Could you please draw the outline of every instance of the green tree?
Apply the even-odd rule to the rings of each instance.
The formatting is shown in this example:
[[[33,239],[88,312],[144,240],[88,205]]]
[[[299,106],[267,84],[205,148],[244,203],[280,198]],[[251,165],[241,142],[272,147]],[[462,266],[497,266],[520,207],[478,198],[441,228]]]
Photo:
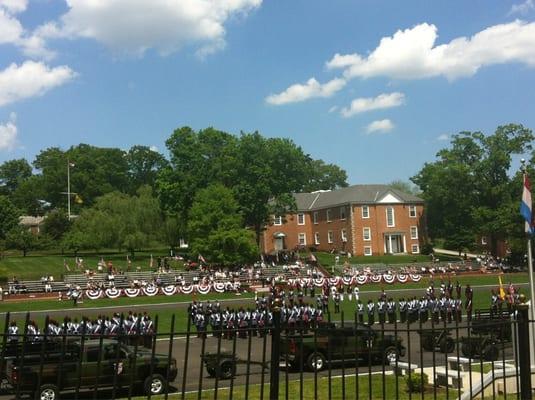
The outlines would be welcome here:
[[[125,155],[128,167],[128,173],[130,192],[135,193],[142,186],[147,185],[154,189],[158,172],[167,165],[167,160],[159,153],[146,146],[137,145],[130,148],[130,150]]]
[[[258,255],[258,249],[254,241],[254,237],[250,231],[243,228],[243,219],[239,211],[239,206],[233,196],[232,191],[220,184],[215,184],[199,191],[195,197],[190,213],[190,219],[188,227],[192,255],[202,254],[210,262],[223,265],[234,265],[249,262]]]
[[[19,186],[23,181],[29,178],[32,174],[32,169],[29,163],[24,159],[15,159],[4,162],[0,167],[0,184],[1,184],[3,193],[7,195],[11,195]]]
[[[67,236],[67,244],[71,243],[71,248],[92,248],[96,250],[106,247],[110,248],[127,249],[134,258],[135,251],[151,245],[158,240],[160,235],[161,219],[158,200],[152,196],[151,187],[144,186],[139,189],[137,195],[133,196],[117,192],[109,193],[98,198],[93,207],[83,210],[79,217],[75,220],[73,227]]]
[[[25,257],[29,251],[37,249],[39,246],[39,240],[37,236],[29,231],[27,228],[20,226],[16,226],[9,231],[6,236],[6,241],[8,248],[19,250],[23,252],[23,256]]]
[[[70,222],[67,215],[62,209],[58,209],[52,211],[47,214],[43,222],[43,233],[47,234],[53,240],[59,242],[67,231],[68,231],[71,225],[71,220]]]
[[[6,239],[7,233],[18,226],[20,213],[7,196],[0,195],[0,239]]]
[[[66,194],[67,188],[67,177],[68,163],[70,163],[70,174],[71,192],[79,194],[85,207],[92,205],[97,197],[115,191],[126,192],[128,188],[128,163],[123,150],[115,148],[101,148],[84,144],[79,144],[66,151],[56,148],[51,148],[41,151],[37,156],[33,164],[39,173],[36,184],[39,188],[44,200],[50,202],[53,208],[65,207],[67,200]],[[74,202],[72,202],[73,213],[78,213],[81,207]]]
[[[42,184],[41,176],[37,175],[33,175],[22,182],[19,185],[10,197],[17,208],[19,208],[24,215],[37,216],[45,214],[46,210],[50,205],[45,199],[46,196]],[[65,203],[66,206],[66,196],[65,199],[64,197]]]
[[[532,150],[531,142],[535,139],[531,131],[521,125],[511,124],[498,127],[493,135],[487,136],[480,132],[462,132],[452,138],[451,147],[438,152],[437,161],[425,164],[421,171],[411,179],[422,191],[422,195],[426,201],[427,220],[430,235],[435,238],[444,238],[449,247],[460,251],[472,247],[478,235],[489,236],[492,251],[495,255],[498,240],[514,237],[519,234],[521,221],[518,210],[521,188],[519,173],[513,174],[511,170],[512,157],[520,155]]]
[[[331,164],[327,164],[322,160],[317,160],[309,159],[308,176],[308,180],[301,189],[306,192],[310,192],[320,190],[331,190],[348,186],[347,179],[347,173],[337,165]]]
[[[418,195],[420,194],[417,186],[410,182],[408,182],[401,180],[395,180],[391,182],[387,185],[408,194]]]

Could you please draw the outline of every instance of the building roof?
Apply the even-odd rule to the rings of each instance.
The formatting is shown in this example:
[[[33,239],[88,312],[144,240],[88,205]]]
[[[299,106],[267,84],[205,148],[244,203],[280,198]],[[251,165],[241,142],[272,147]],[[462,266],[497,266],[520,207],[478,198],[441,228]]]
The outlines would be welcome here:
[[[387,185],[370,184],[368,185],[355,185],[331,191],[321,191],[310,193],[298,193],[294,194],[298,210],[302,211],[318,209],[345,204],[374,204],[381,203],[385,204],[392,203],[399,203],[422,204],[424,200],[416,196],[398,190]]]
[[[19,219],[19,224],[25,226],[38,226],[44,221],[45,217],[41,216],[36,216],[38,217],[32,216],[20,216]]]

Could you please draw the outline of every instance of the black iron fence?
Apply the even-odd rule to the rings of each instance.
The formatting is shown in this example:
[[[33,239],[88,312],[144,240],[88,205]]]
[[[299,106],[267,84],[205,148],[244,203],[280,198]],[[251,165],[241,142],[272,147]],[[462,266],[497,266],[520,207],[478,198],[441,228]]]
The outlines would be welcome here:
[[[272,324],[258,326],[239,326],[197,331],[190,320],[185,332],[175,332],[175,317],[172,316],[170,332],[159,332],[157,316],[151,323],[150,329],[143,329],[140,318],[133,323],[121,316],[116,330],[105,329],[106,321],[102,321],[102,329],[89,329],[83,322],[75,334],[70,331],[66,321],[58,331],[34,332],[28,315],[21,332],[10,331],[10,314],[6,315],[4,333],[0,336],[2,393],[5,398],[21,398],[27,395],[46,400],[61,398],[76,399],[176,397],[183,399],[468,399],[532,399],[530,353],[534,344],[531,339],[526,306],[520,305],[512,315],[505,313],[480,313],[474,320],[461,323],[457,320],[430,321],[382,322],[370,326],[359,321],[358,315],[327,314],[324,321],[289,321],[281,323],[278,307],[274,307]]]

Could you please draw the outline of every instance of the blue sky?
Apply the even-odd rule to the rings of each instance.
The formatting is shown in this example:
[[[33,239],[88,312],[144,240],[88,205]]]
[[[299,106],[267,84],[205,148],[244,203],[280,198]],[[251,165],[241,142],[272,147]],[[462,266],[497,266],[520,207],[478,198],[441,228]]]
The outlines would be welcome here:
[[[338,164],[347,171],[350,183],[386,183],[398,179],[407,180],[448,143],[449,135],[464,130],[480,130],[490,134],[498,125],[512,122],[535,128],[535,0],[356,1],[168,0],[0,0],[0,161],[23,157],[31,161],[40,150],[54,145],[65,149],[81,142],[98,146],[128,148],[136,143],[155,147],[165,153],[165,141],[175,128],[187,125],[199,129],[211,126],[233,133],[259,131],[266,136],[291,138],[315,158]]]

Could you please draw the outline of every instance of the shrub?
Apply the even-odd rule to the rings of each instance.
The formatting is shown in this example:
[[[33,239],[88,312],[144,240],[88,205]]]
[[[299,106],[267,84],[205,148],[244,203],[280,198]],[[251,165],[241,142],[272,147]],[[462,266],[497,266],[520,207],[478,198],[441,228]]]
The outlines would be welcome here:
[[[425,387],[428,383],[428,375],[424,373],[423,374],[417,373],[413,373],[415,374],[408,375],[405,380],[407,387],[408,391],[413,393],[416,392],[423,392],[425,388]]]

